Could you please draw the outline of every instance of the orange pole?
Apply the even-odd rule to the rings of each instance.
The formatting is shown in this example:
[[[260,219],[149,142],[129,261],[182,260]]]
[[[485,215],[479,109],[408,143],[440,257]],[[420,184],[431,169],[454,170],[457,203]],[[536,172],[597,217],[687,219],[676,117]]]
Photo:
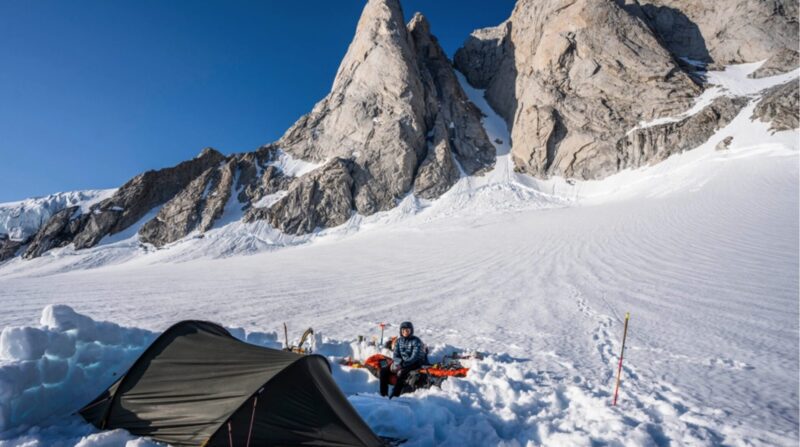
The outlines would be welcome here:
[[[613,404],[612,405],[616,406],[618,395],[619,388],[621,380],[621,374],[624,352],[629,320],[630,318],[630,313],[626,313],[624,327],[624,332],[622,346],[620,355],[619,359],[618,370],[615,389],[614,394]]]

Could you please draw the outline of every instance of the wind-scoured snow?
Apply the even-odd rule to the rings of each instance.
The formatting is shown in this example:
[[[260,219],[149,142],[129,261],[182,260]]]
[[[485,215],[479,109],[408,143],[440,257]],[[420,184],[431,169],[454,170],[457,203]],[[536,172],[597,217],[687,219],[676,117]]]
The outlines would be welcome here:
[[[42,362],[60,329],[35,324],[49,304],[67,304],[93,321],[110,320],[120,335],[138,330],[150,337],[183,319],[207,319],[236,329],[236,336],[258,344],[277,347],[275,332],[286,322],[294,339],[309,325],[319,334],[315,349],[332,359],[372,353],[354,340],[379,334],[377,323],[387,321],[392,334],[402,320],[411,320],[437,356],[455,349],[485,353],[484,359],[467,361],[472,370],[465,379],[448,379],[441,389],[425,390],[390,401],[377,396],[377,383],[366,371],[334,365],[334,377],[364,419],[378,434],[408,439],[407,446],[450,445],[798,445],[798,437],[800,238],[798,186],[800,153],[797,131],[768,133],[768,124],[750,120],[755,101],[701,147],[672,157],[657,165],[626,171],[601,181],[536,180],[514,173],[503,123],[482,101],[480,90],[466,91],[487,116],[483,121],[492,140],[500,139],[496,168],[482,177],[466,177],[440,199],[428,202],[409,195],[393,210],[368,217],[356,216],[343,226],[300,237],[283,235],[262,222],[247,224],[231,220],[206,232],[202,239],[187,238],[159,251],[139,246],[135,236],[80,252],[66,248],[32,261],[11,260],[0,266],[0,326],[10,333],[0,343],[5,360],[0,365],[1,392],[21,403],[44,381],[13,372],[26,362]],[[83,404],[58,385],[47,398],[59,404],[73,398],[72,407],[3,423],[0,445],[151,445],[122,431],[100,433],[69,414]],[[631,314],[618,407],[611,404],[625,311]],[[76,383],[88,400],[107,384],[87,379]],[[121,365],[93,355],[97,374],[117,372]],[[753,67],[730,67],[725,72],[742,82]],[[121,352],[122,345],[88,339],[104,352]],[[778,76],[759,80],[759,90],[786,80]],[[714,151],[717,141],[734,136],[729,150]],[[75,335],[76,356],[85,351]],[[129,344],[131,354],[145,344]],[[81,366],[69,356],[68,368]]]
[[[106,190],[93,190],[66,192],[14,202],[0,203],[0,233],[7,234],[12,240],[25,240],[35,234],[41,226],[47,222],[52,215],[63,209],[73,206],[80,206],[80,213],[87,213],[91,206],[113,195],[116,189],[108,189]]]

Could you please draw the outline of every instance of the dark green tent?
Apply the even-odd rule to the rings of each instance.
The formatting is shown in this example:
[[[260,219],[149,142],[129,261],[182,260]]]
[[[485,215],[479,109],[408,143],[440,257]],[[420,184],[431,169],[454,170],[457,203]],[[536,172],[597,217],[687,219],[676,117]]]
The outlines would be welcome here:
[[[219,325],[200,321],[184,321],[173,326],[160,335],[124,375],[107,390],[79,412],[86,420],[103,429],[123,428],[134,434],[178,446],[272,446],[295,445],[324,446],[379,446],[384,445],[360,417],[333,380],[328,360],[318,355],[303,356],[288,352],[260,347],[240,341]]]

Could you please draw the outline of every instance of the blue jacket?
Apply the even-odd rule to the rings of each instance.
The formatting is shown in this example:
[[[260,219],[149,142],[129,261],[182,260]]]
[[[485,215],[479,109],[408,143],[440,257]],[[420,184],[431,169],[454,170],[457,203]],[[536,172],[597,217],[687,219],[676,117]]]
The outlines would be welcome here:
[[[422,342],[419,338],[411,334],[409,337],[404,337],[400,336],[397,338],[393,353],[393,364],[400,368],[405,368],[413,366],[420,366],[423,362],[425,358],[425,354]]]

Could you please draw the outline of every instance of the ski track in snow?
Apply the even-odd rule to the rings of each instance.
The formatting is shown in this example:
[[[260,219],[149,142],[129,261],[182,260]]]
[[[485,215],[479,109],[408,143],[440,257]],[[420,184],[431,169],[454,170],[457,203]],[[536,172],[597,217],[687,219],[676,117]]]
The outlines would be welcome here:
[[[767,124],[749,121],[754,103],[701,147],[651,167],[627,171],[600,182],[539,181],[513,173],[504,125],[486,106],[479,90],[464,88],[484,113],[489,136],[501,138],[495,170],[480,178],[463,177],[452,190],[433,203],[407,196],[396,209],[367,218],[356,216],[347,224],[302,239],[281,235],[265,225],[235,223],[236,203],[228,203],[225,221],[200,239],[186,239],[158,252],[141,248],[133,235],[84,252],[63,248],[31,262],[13,260],[0,266],[0,326],[33,326],[47,304],[64,303],[93,318],[158,333],[180,319],[201,318],[255,333],[275,332],[286,321],[292,334],[309,326],[328,337],[320,352],[333,357],[361,353],[350,341],[377,333],[376,323],[413,320],[422,339],[440,351],[457,348],[489,353],[483,361],[472,361],[469,377],[392,401],[377,397],[377,382],[362,371],[335,366],[334,375],[357,409],[378,434],[409,439],[407,445],[798,445],[798,289],[798,233],[798,132],[767,133]],[[0,445],[151,445],[122,431],[100,433],[63,413],[62,420],[31,428],[22,425],[0,436]],[[724,91],[755,93],[745,77],[758,63],[710,74]],[[625,311],[631,313],[619,406],[611,406]],[[729,151],[714,152],[715,143],[729,135],[735,136]],[[100,392],[104,384],[87,382],[86,396]],[[767,87],[782,77],[756,81]]]

